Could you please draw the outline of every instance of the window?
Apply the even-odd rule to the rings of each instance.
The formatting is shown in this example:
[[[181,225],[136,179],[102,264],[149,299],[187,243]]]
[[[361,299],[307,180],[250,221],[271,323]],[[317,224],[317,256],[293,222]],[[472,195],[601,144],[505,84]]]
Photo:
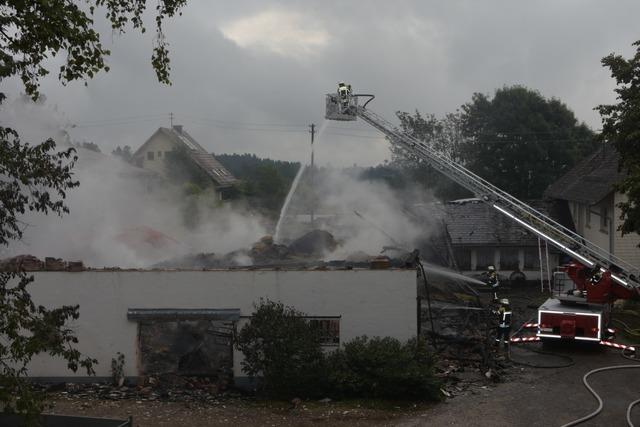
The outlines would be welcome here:
[[[519,267],[519,252],[517,248],[500,248],[500,270],[514,270]]]
[[[456,262],[459,269],[464,270],[471,270],[471,250],[464,248],[454,248],[453,251]]]
[[[600,223],[600,231],[608,234],[609,230],[609,222],[608,211],[608,207],[602,205],[600,209],[601,210]]]
[[[524,252],[524,269],[531,270],[536,270],[540,268],[539,257],[539,252],[537,248],[527,248]]]
[[[321,331],[321,344],[327,346],[336,346],[340,344],[340,318],[325,318],[319,319],[311,319],[310,323],[319,327]]]
[[[482,271],[486,270],[489,265],[494,265],[495,261],[495,252],[494,248],[480,248],[476,250],[476,270],[480,270]]]
[[[160,158],[162,157],[162,151],[158,151],[157,153],[157,157]]]
[[[151,151],[150,151],[148,152],[147,153],[147,160],[151,160],[150,161],[154,160],[154,155],[155,153]]]

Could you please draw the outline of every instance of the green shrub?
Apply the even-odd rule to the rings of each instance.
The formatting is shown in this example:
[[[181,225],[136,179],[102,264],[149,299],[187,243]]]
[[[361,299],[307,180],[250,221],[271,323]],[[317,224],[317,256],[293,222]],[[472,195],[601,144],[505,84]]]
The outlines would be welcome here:
[[[254,305],[255,309],[250,323],[242,328],[237,337],[236,346],[244,355],[245,359],[242,363],[242,370],[251,377],[259,379],[259,391],[270,397],[282,398],[299,397],[315,397],[323,395],[326,389],[326,381],[325,358],[320,344],[321,332],[316,326],[304,318],[305,314],[281,303],[261,299],[259,304]]]
[[[328,380],[332,395],[340,397],[353,397],[399,399],[437,400],[441,398],[439,382],[433,377],[433,359],[427,349],[426,344],[423,339],[413,339],[404,344],[393,338],[369,338],[363,336],[346,343],[343,348],[328,355],[329,376]]]
[[[327,396],[337,398],[378,398],[408,400],[438,400],[441,396],[440,385],[433,375],[433,359],[423,339],[414,339],[404,343],[392,338],[375,338],[359,337],[328,353],[324,353],[320,344],[321,332],[313,323],[304,318],[305,314],[281,303],[261,299],[259,304],[254,305],[255,309],[250,322],[241,329],[236,338],[236,347],[243,353],[245,358],[241,365],[244,372],[251,377],[258,379],[258,391],[268,397],[277,398],[314,398]]]

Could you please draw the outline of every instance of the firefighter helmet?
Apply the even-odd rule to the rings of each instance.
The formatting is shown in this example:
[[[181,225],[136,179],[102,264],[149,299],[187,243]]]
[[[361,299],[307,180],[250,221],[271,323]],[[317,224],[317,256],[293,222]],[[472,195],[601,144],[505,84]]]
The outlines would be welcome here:
[[[487,269],[489,270],[487,271],[495,271],[495,267],[493,265],[489,265]]]
[[[499,299],[501,300],[499,301],[501,305],[509,306],[508,305],[510,304],[508,299],[506,298],[501,298],[503,299]]]

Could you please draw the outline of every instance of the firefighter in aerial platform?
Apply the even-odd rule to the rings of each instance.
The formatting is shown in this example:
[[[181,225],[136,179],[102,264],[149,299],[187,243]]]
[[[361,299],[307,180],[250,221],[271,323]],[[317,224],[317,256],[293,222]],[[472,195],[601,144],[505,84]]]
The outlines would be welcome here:
[[[509,345],[510,340],[511,322],[512,312],[510,306],[509,300],[505,298],[501,298],[499,302],[500,304],[498,310],[492,312],[497,316],[498,324],[496,331],[496,337],[495,342],[498,346],[502,340],[505,348]]]
[[[351,92],[351,85],[347,85],[343,82],[338,83],[338,93],[341,105],[343,109],[346,109],[349,105],[349,99]]]
[[[493,300],[496,301],[498,300],[497,292],[499,287],[499,279],[497,271],[493,265],[489,265],[486,272],[487,278],[487,285],[491,287],[493,294]]]

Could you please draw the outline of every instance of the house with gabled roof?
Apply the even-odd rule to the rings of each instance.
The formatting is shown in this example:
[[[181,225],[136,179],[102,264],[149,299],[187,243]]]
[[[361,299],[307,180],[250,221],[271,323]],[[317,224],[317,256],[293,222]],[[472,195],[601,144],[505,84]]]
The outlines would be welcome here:
[[[565,205],[570,212],[572,224],[578,234],[632,265],[640,266],[640,235],[634,233],[623,235],[618,229],[622,222],[620,218],[621,212],[618,204],[627,200],[625,195],[615,190],[615,185],[624,178],[625,172],[619,168],[620,157],[616,149],[611,144],[605,144],[594,153],[577,163],[574,167],[558,180],[549,186],[545,192],[545,197]]]
[[[444,205],[444,221],[458,269],[466,274],[475,275],[486,271],[489,265],[495,266],[501,275],[508,277],[514,272],[519,270],[524,273],[527,280],[539,280],[542,275],[546,279],[547,251],[543,243],[538,240],[538,237],[477,198],[448,201]],[[551,217],[557,218],[558,213],[552,210],[550,206],[539,201],[526,201],[529,205]],[[548,247],[549,269],[553,270],[559,263],[559,252],[554,248]],[[541,273],[541,260],[543,271]]]
[[[165,159],[170,152],[183,149],[194,168],[199,168],[210,178],[221,199],[226,190],[237,184],[238,180],[210,153],[205,150],[182,126],[175,125],[170,128],[159,127],[154,133],[133,155],[133,163],[142,168],[166,176],[166,166]]]

